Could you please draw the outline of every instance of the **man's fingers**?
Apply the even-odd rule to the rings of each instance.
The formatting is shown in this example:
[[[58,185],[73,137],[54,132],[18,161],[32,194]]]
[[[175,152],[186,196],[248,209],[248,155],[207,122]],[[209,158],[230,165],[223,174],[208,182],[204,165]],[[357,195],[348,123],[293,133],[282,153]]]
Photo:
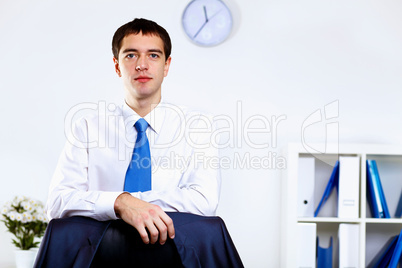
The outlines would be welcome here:
[[[175,237],[175,231],[173,221],[167,214],[164,214],[161,218],[167,228],[167,234],[171,240],[172,239]]]
[[[142,240],[145,244],[149,244],[149,239],[148,234],[145,227],[145,224],[142,218],[138,217],[131,217],[133,218],[123,219],[125,221],[134,227],[138,232]]]
[[[159,236],[159,232],[157,228],[155,226],[153,222],[149,222],[151,223],[147,224],[148,234],[149,232],[150,242],[151,244],[155,244],[157,241]]]
[[[150,243],[153,244],[157,242],[159,237],[159,242],[161,245],[165,244],[165,243],[168,238],[168,236],[173,239],[175,234],[174,231],[173,221],[171,219],[164,211],[161,211],[161,213],[155,213],[153,212],[149,214],[153,215],[145,222],[145,224],[148,230],[150,237]]]
[[[158,218],[154,220],[154,223],[157,229],[158,231],[159,229],[159,242],[161,245],[165,244],[165,243],[167,239],[167,227],[163,221],[159,218]]]
[[[127,193],[123,193],[115,200],[115,209],[116,215],[118,215],[126,222],[136,228],[141,238],[145,244],[154,244],[159,240],[159,244],[164,244],[168,238],[174,239],[175,233],[172,219],[158,206],[146,202],[134,197]]]
[[[149,244],[150,241],[149,238],[148,234],[145,228],[145,227],[138,228],[134,226],[137,230],[142,240],[145,244]]]

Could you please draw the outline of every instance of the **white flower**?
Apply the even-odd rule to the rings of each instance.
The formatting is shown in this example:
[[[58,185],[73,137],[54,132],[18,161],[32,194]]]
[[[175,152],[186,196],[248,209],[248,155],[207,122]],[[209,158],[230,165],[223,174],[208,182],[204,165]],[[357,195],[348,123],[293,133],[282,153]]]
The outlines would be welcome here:
[[[43,218],[42,222],[48,222],[48,219],[46,214],[43,214]]]
[[[22,215],[24,218],[27,218],[28,216],[31,217],[31,214],[28,212],[23,212]]]
[[[23,219],[27,222],[31,222],[32,220],[32,215],[30,213],[26,212],[24,212],[23,215]]]
[[[16,213],[14,212],[10,212],[6,215],[11,219],[9,220],[15,220],[16,218]]]
[[[43,214],[43,210],[44,212],[43,207],[39,207],[34,210],[39,214]]]
[[[37,220],[41,222],[48,222],[46,214],[42,212],[43,213],[35,213],[33,216],[33,218],[36,218],[32,220],[35,220],[33,221]]]
[[[17,212],[15,218],[16,220],[21,222],[23,218],[22,214],[18,213]]]
[[[9,211],[8,207],[4,206],[2,209],[2,212],[0,212],[4,215],[6,215]]]
[[[21,206],[25,209],[24,210],[28,211],[31,207],[30,203],[26,201],[22,201],[24,202],[21,202]]]
[[[48,222],[46,215],[44,212],[43,203],[38,200],[28,198],[24,196],[17,196],[11,201],[6,202],[2,209],[1,208],[1,213],[4,217],[9,217],[13,221],[19,221],[23,223],[34,221]],[[23,213],[18,213],[14,207],[19,207],[23,209]],[[1,214],[0,216],[1,219]]]

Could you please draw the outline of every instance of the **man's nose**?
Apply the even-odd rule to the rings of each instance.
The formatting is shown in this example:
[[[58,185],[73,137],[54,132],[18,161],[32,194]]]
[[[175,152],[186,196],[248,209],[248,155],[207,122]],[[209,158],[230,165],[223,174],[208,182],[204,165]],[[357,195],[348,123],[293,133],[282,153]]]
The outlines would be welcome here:
[[[146,56],[141,56],[138,58],[137,65],[136,69],[139,71],[148,70],[148,60]]]

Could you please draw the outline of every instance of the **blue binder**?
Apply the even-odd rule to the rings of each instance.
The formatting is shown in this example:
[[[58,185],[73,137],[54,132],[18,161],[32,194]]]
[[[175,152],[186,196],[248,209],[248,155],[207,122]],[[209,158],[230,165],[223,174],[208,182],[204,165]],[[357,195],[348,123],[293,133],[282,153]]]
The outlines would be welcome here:
[[[395,248],[393,252],[392,257],[391,259],[388,267],[391,268],[397,268],[398,264],[399,263],[401,259],[402,247],[402,229],[399,235],[397,243],[396,242]]]
[[[401,218],[402,216],[402,190],[401,193],[397,207],[395,214],[395,217]]]
[[[332,268],[333,258],[333,242],[332,235],[330,239],[330,244],[328,248],[324,248],[319,246],[319,238],[317,235],[317,268]]]
[[[376,218],[390,218],[390,216],[383,189],[382,187],[377,165],[375,160],[369,160],[369,158],[366,162],[367,178],[367,197],[373,217]]]
[[[390,261],[396,245],[398,238],[398,236],[393,236],[387,241],[379,252],[369,264],[366,268],[386,268],[388,265]]]
[[[318,206],[316,210],[315,209],[314,217],[318,217],[317,216],[321,208],[325,203],[329,197],[331,193],[335,186],[337,188],[337,192],[338,192],[339,180],[339,161],[337,161],[334,167],[330,178],[327,184],[326,188]]]

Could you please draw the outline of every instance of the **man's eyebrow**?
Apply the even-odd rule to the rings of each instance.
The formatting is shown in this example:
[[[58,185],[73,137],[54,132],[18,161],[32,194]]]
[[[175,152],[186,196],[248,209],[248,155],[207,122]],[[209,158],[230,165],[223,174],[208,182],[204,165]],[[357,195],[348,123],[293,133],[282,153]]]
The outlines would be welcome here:
[[[128,48],[124,50],[123,49],[122,53],[137,52],[138,52],[138,49],[130,48]],[[151,52],[163,54],[163,51],[159,49],[150,49],[146,51],[149,52],[147,53]]]
[[[137,49],[129,48],[128,48],[124,50],[123,49],[122,53],[137,52],[139,51]]]
[[[151,49],[147,51],[150,52],[154,52],[158,53],[163,54],[163,51],[159,49]]]

